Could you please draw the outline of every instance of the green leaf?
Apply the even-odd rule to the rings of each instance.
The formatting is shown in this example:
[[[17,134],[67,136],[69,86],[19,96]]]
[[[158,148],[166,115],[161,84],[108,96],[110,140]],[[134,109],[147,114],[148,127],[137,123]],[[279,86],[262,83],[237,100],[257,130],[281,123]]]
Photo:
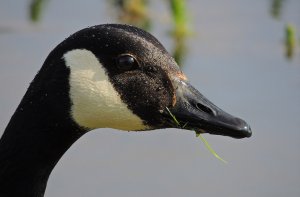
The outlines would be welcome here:
[[[226,163],[227,165],[228,162],[221,158],[213,149],[209,144],[207,140],[199,133],[196,132],[196,135],[199,135],[196,137],[199,137],[205,145],[208,150],[218,159],[224,163]]]
[[[175,123],[178,127],[181,127],[179,122],[176,118],[171,112],[167,106],[166,108],[167,110],[170,115],[173,119]]]
[[[197,132],[195,129],[196,137],[199,137],[205,145],[206,147],[211,153],[212,154],[218,159],[224,163],[228,164],[227,163],[227,161],[226,161],[219,156],[209,144],[207,140],[201,135],[202,134],[200,133],[204,131],[199,131]],[[178,127],[181,128],[185,128],[188,123],[187,121],[183,126],[181,126],[179,121],[176,118],[171,112],[167,106],[166,108],[169,114],[173,119],[173,120]]]

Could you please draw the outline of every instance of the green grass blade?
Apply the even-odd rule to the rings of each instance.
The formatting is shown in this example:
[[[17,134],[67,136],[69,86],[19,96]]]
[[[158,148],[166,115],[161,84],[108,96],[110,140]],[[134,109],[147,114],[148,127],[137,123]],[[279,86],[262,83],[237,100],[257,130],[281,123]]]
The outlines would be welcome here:
[[[226,161],[219,156],[211,147],[206,139],[199,133],[198,132],[198,136],[202,141],[205,145],[208,150],[218,159],[224,163],[227,164],[227,161]]]
[[[196,132],[195,130],[196,133],[196,137],[199,137],[203,143],[204,143],[206,147],[211,153],[212,154],[218,159],[224,163],[228,164],[227,163],[227,161],[226,161],[219,156],[211,147],[206,139],[202,136],[200,132]],[[187,122],[181,127],[180,123],[179,122],[176,118],[171,112],[168,108],[167,106],[166,108],[169,114],[172,118],[177,126],[180,128],[184,128],[186,125],[187,127],[188,122]]]
[[[180,127],[180,123],[179,122],[176,118],[171,112],[167,106],[166,108],[167,110],[170,115],[173,119],[177,126]]]

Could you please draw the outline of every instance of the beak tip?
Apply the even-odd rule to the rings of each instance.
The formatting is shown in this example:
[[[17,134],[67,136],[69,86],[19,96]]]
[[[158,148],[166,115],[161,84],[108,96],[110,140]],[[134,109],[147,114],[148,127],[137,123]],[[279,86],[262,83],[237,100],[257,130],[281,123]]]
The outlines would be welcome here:
[[[249,124],[245,123],[245,125],[241,130],[241,131],[243,135],[243,136],[248,138],[252,136],[252,132],[251,128]]]
[[[252,136],[252,131],[250,125],[246,125],[248,126],[245,126],[245,130],[247,131],[246,137],[248,137],[248,138]]]

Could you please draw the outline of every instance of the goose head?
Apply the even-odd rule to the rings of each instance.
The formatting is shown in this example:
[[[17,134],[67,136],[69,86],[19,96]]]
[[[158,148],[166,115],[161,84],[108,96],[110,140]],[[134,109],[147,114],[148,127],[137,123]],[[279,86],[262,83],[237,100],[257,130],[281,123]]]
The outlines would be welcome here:
[[[71,104],[70,115],[76,124],[87,130],[106,127],[129,131],[139,131],[165,128],[180,127],[184,129],[237,138],[251,137],[251,128],[244,120],[235,117],[223,111],[207,99],[189,83],[187,78],[174,60],[159,41],[150,34],[133,26],[113,24],[107,24],[86,28],[72,35],[55,48],[48,58],[52,61],[58,56],[69,70],[69,93]],[[49,62],[50,65],[56,62]],[[174,116],[178,122],[174,121]]]

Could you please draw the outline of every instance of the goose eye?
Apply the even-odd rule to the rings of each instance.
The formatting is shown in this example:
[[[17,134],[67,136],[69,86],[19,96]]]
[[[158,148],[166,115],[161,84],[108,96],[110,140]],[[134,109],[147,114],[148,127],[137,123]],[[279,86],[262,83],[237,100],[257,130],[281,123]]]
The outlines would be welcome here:
[[[118,69],[122,70],[120,71],[125,71],[132,70],[136,68],[137,68],[138,64],[136,60],[133,56],[127,54],[125,55],[120,55],[117,59],[117,65]]]

